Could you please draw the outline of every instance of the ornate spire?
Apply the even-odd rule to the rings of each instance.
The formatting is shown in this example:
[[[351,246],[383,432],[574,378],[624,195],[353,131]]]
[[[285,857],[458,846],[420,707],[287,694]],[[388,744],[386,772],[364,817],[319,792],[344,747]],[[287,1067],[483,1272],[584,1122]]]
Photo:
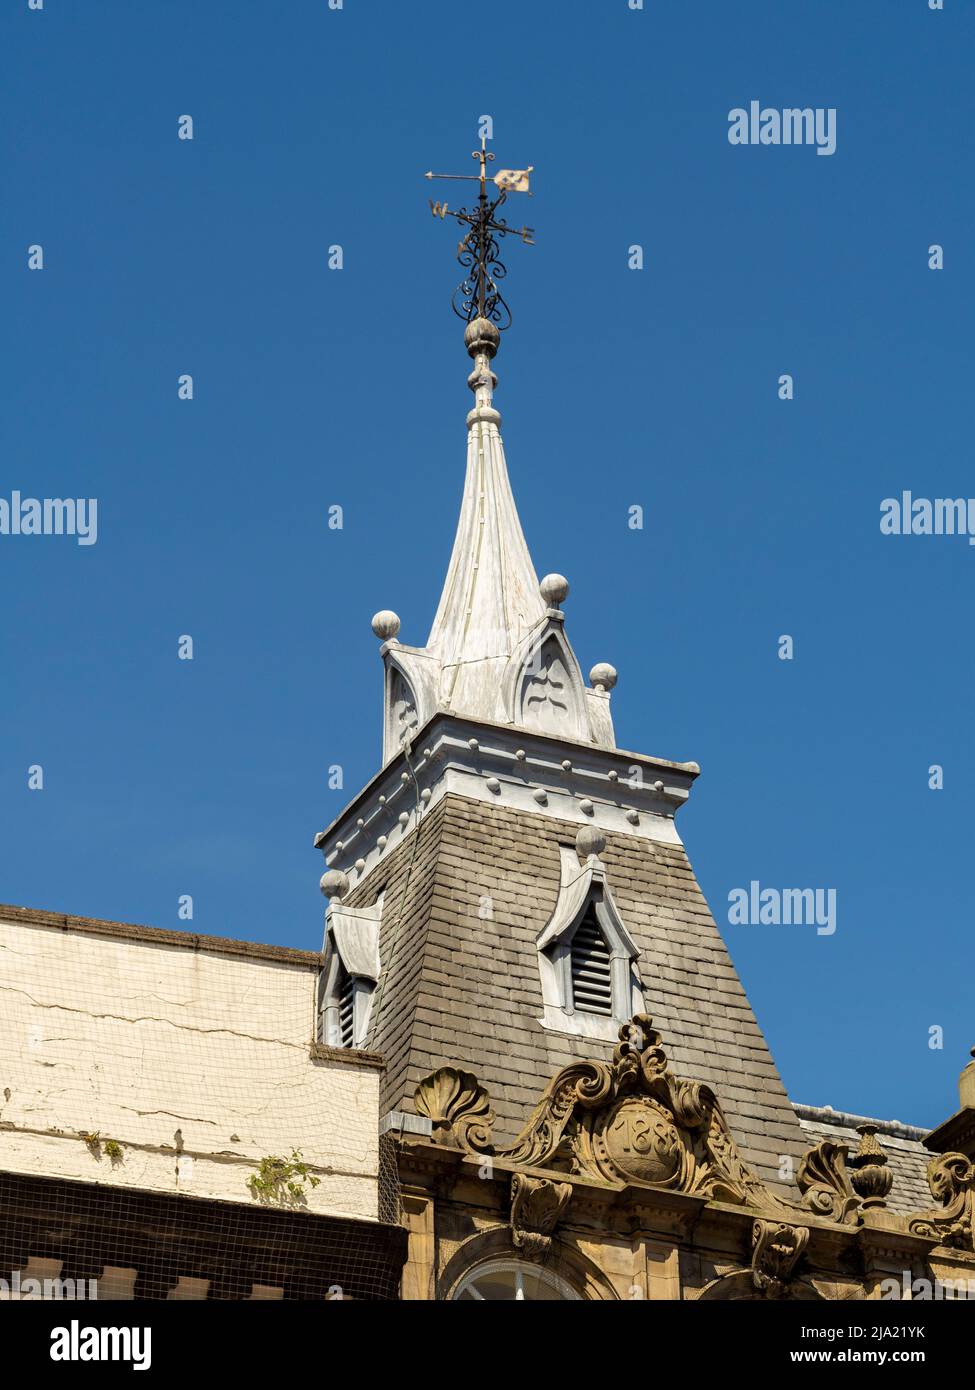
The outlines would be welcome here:
[[[477,206],[451,211],[445,203],[430,202],[435,217],[452,217],[467,228],[456,253],[466,273],[453,298],[453,310],[466,321],[465,345],[473,365],[467,380],[475,401],[467,416],[468,444],[465,484],[454,545],[442,593],[425,648],[411,647],[398,641],[399,618],[386,609],[372,619],[387,667],[385,757],[390,759],[436,711],[451,713],[610,747],[615,746],[608,702],[616,671],[604,664],[593,670],[594,687],[587,690],[578,663],[565,636],[560,605],[568,593],[568,581],[556,574],[538,581],[513,498],[493,395],[497,383],[492,364],[512,315],[497,286],[506,269],[498,258],[498,240],[513,233],[532,244],[532,229],[510,227],[498,214],[509,192],[529,192],[530,170],[502,170],[489,181],[486,168],[492,158],[482,137],[477,176],[428,174],[428,178],[470,179],[478,183]],[[497,197],[488,197],[489,182],[497,189]]]

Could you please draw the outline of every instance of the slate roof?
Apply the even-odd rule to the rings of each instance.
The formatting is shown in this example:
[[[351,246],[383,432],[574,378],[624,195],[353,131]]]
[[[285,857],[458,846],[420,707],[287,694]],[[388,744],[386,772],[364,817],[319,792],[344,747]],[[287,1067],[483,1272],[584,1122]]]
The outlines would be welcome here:
[[[506,809],[450,793],[422,819],[419,831],[367,876],[344,901],[367,906],[385,889],[380,948],[384,971],[366,1045],[384,1054],[387,1061],[385,1109],[412,1110],[415,1084],[440,1065],[455,1064],[471,1069],[488,1089],[498,1115],[495,1134],[506,1139],[519,1131],[553,1074],[572,1061],[611,1057],[612,1045],[545,1030],[535,941],[550,917],[560,889],[559,843],[574,843],[577,827],[544,815]],[[620,914],[641,954],[640,967],[646,1000],[675,1075],[708,1083],[716,1090],[745,1158],[760,1177],[778,1187],[781,1158],[789,1155],[794,1168],[810,1144],[790,1103],[765,1040],[682,847],[635,836],[611,835],[601,856]]]
[[[887,1156],[894,1180],[886,1205],[893,1211],[903,1213],[915,1213],[938,1206],[927,1184],[926,1169],[934,1155],[923,1147],[922,1140],[928,1131],[896,1121],[879,1121],[835,1111],[828,1107],[818,1108],[795,1104],[795,1109],[802,1129],[808,1137],[807,1148],[826,1138],[847,1144],[852,1155],[861,1141],[855,1126],[866,1123],[877,1125],[877,1139]]]

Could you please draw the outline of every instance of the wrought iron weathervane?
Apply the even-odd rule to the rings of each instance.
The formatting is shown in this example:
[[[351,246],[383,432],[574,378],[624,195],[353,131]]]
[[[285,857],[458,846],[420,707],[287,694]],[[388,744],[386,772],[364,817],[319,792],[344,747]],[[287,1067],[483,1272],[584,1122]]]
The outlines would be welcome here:
[[[506,275],[506,268],[499,258],[498,240],[508,235],[518,235],[526,244],[533,245],[533,229],[526,226],[514,228],[497,215],[509,192],[530,193],[529,183],[533,165],[523,170],[500,170],[490,181],[498,190],[498,197],[488,197],[487,163],[495,160],[495,155],[486,150],[486,137],[482,136],[480,149],[471,153],[480,162],[479,175],[425,174],[428,179],[474,180],[479,183],[478,206],[451,211],[446,202],[430,200],[431,214],[442,219],[449,215],[468,228],[458,245],[456,257],[465,270],[465,276],[452,295],[452,307],[459,317],[468,322],[480,316],[490,320],[502,331],[511,325],[511,312],[496,283]]]

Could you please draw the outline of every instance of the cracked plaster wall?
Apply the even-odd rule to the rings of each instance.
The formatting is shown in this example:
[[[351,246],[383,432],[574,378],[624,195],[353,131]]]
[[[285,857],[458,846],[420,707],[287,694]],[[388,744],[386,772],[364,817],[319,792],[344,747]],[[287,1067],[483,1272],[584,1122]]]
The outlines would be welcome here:
[[[306,963],[224,955],[216,952],[0,920],[0,1170],[238,1201],[253,1201],[246,1184],[262,1157],[299,1151],[320,1185],[306,1186],[308,1210],[374,1219],[377,1215],[379,1070],[352,1062],[310,1059],[317,975]],[[108,1139],[122,1146],[120,1161],[104,1153]],[[80,1133],[99,1134],[99,1145],[87,1145]]]

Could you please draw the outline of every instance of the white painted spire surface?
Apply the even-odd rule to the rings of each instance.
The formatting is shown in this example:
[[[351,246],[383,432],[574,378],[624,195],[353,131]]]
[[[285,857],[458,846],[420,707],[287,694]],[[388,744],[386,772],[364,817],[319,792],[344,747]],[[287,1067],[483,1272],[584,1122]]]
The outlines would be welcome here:
[[[468,381],[475,394],[475,405],[468,415],[468,449],[464,491],[453,550],[441,598],[426,647],[441,665],[441,697],[446,708],[482,713],[486,696],[493,707],[504,667],[527,633],[545,616],[545,607],[511,490],[500,431],[500,415],[493,406],[493,389],[497,382],[490,365],[500,338],[497,328],[482,318],[470,323],[464,338],[475,365]]]
[[[610,692],[617,674],[605,663],[593,668],[593,686],[588,689],[565,633],[561,604],[568,592],[568,581],[555,574],[538,581],[512,495],[493,393],[497,381],[490,365],[501,340],[497,326],[481,316],[466,325],[465,344],[474,364],[468,382],[476,401],[467,418],[468,444],[465,482],[460,515],[445,583],[426,647],[413,647],[398,641],[400,619],[387,609],[375,615],[372,628],[383,643],[386,678],[384,755],[387,761],[439,711],[606,747],[615,745],[609,706]]]

